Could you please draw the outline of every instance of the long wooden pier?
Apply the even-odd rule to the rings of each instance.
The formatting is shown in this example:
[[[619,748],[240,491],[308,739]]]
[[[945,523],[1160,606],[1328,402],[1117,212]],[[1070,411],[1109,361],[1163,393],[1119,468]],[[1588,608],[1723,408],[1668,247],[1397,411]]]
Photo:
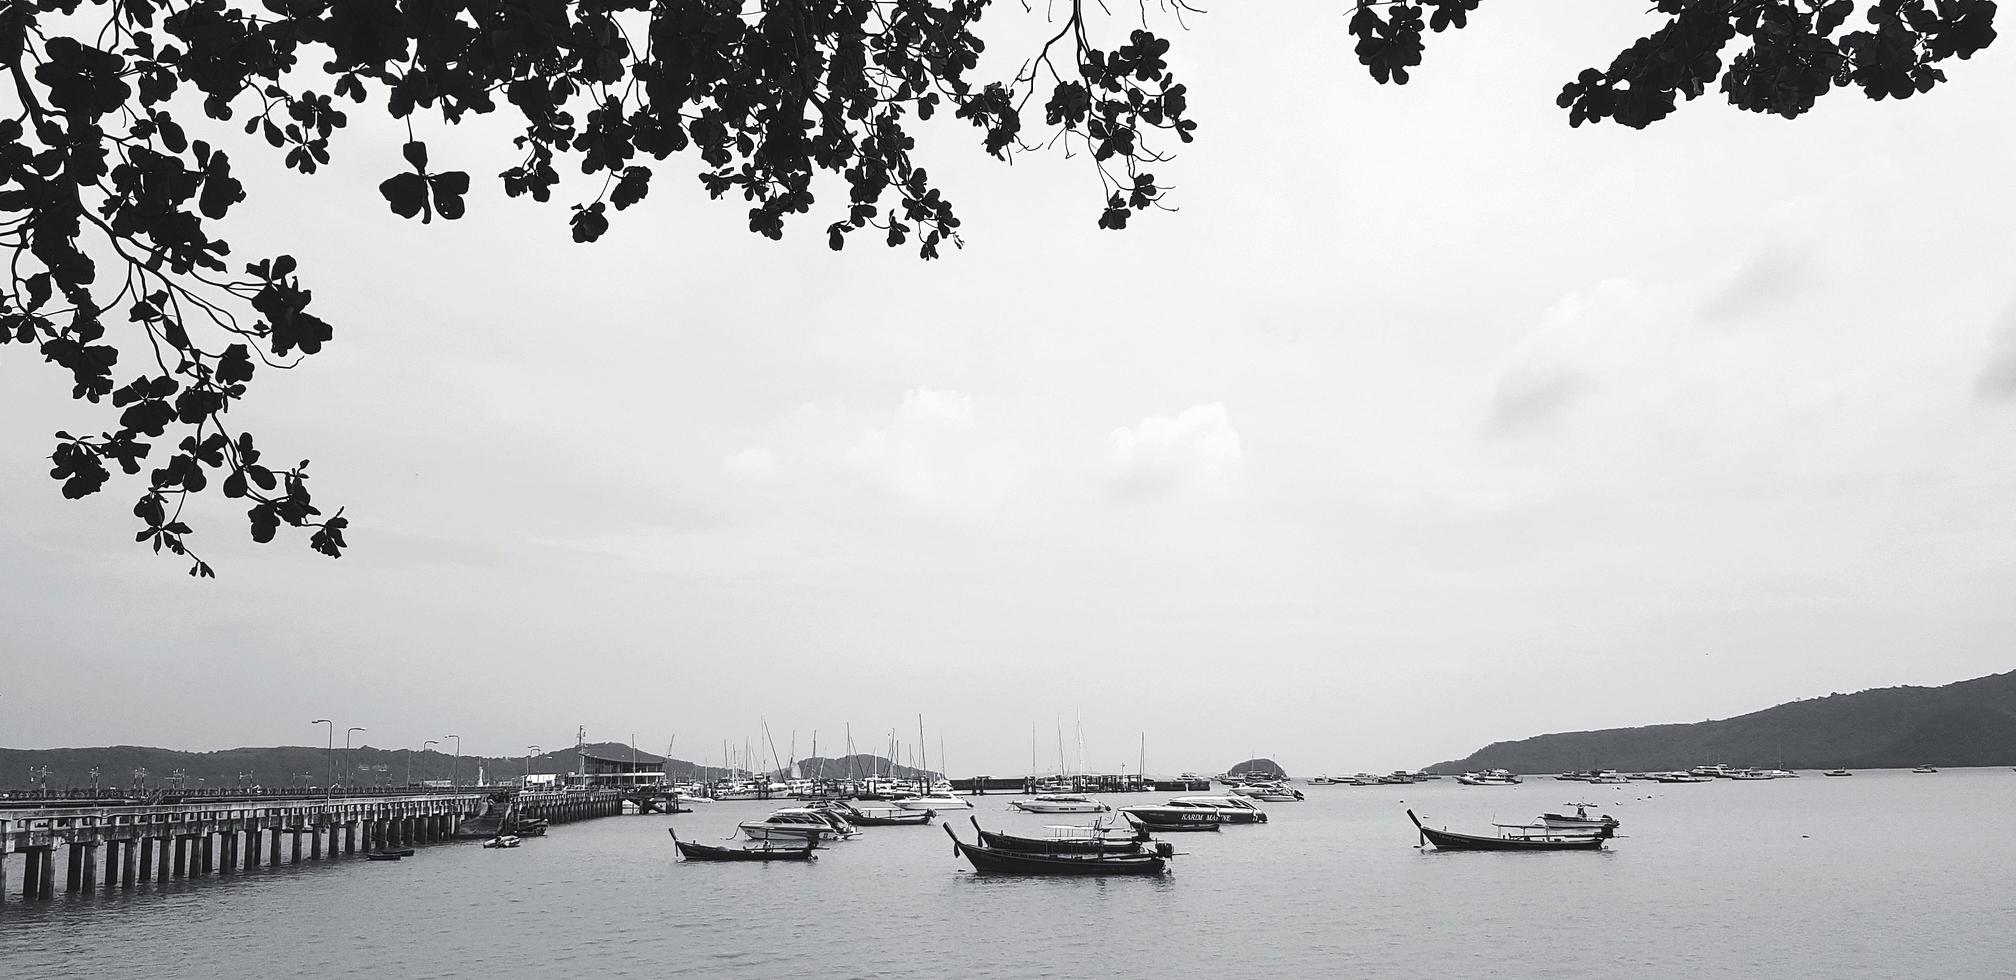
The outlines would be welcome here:
[[[63,891],[72,892],[134,888],[139,883],[242,873],[267,865],[332,860],[365,852],[450,841],[458,824],[491,806],[492,793],[477,791],[323,798],[227,799],[161,803],[0,809],[0,904],[7,900],[10,857],[22,855],[18,894],[22,900],[48,899],[55,895],[59,850],[64,860]],[[557,823],[621,813],[622,794],[617,792],[519,793],[514,800],[518,813]]]

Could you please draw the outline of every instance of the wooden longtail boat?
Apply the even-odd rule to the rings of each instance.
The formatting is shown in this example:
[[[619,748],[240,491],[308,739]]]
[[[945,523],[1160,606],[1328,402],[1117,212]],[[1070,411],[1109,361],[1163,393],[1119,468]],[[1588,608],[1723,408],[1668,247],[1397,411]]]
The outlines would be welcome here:
[[[922,811],[908,811],[883,815],[872,815],[858,812],[848,816],[849,821],[858,826],[920,826],[929,824],[937,815],[932,809]]]
[[[978,872],[1054,875],[1161,874],[1165,869],[1167,859],[1173,855],[1173,848],[1167,844],[1158,844],[1152,853],[1128,854],[1091,854],[1069,855],[1025,853],[969,844],[960,841],[949,826],[944,828],[955,845],[955,853],[964,856]]]
[[[1442,850],[1495,851],[1592,851],[1601,850],[1606,840],[1613,836],[1613,829],[1606,827],[1587,835],[1566,835],[1559,832],[1550,832],[1544,827],[1509,828],[1529,831],[1522,834],[1487,836],[1463,834],[1429,828],[1409,809],[1406,813],[1416,826],[1422,840]]]
[[[843,800],[813,804],[814,809],[823,809],[838,813],[854,826],[920,826],[929,824],[938,814],[933,810],[913,811],[887,807],[859,808]]]
[[[816,859],[810,842],[798,847],[773,847],[731,848],[700,844],[679,840],[673,828],[667,828],[679,852],[686,860],[697,861],[808,861]]]
[[[1149,840],[1148,831],[1143,827],[1129,837],[1098,837],[1092,836],[1036,838],[1018,836],[985,831],[977,822],[977,818],[969,816],[983,846],[1006,851],[1049,855],[1132,854],[1141,853],[1145,842]]]

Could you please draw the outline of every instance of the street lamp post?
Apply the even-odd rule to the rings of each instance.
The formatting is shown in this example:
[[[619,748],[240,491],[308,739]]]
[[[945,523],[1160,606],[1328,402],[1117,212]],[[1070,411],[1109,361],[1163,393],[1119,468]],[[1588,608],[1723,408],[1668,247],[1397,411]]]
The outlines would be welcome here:
[[[442,737],[446,739],[455,739],[454,757],[451,761],[451,789],[459,786],[459,753],[461,736],[451,733]]]
[[[412,770],[412,750],[407,750],[408,759],[408,763],[406,784],[410,789],[413,785]],[[425,740],[421,751],[425,751],[427,746],[438,744],[438,740]]]
[[[333,786],[335,775],[335,767],[333,755],[333,721],[325,718],[312,720],[310,724],[325,724],[329,726],[328,733],[328,745],[326,753],[329,773],[328,780],[325,784],[325,798],[333,796]]]
[[[351,726],[346,731],[346,760],[352,760],[354,763],[354,758],[351,754],[351,734],[365,731],[369,730],[360,726]],[[345,764],[352,764],[350,761]]]
[[[541,747],[535,745],[527,746],[528,752],[526,759],[526,765],[525,776],[521,784],[521,789],[529,791],[530,787],[529,780],[529,772],[530,762],[533,755],[542,751]]]

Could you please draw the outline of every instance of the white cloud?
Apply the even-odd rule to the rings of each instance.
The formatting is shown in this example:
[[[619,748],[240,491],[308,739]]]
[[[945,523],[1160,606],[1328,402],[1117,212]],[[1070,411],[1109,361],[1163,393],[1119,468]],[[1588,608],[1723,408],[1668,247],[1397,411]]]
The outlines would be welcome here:
[[[1109,465],[1112,484],[1125,495],[1145,497],[1169,496],[1188,489],[1223,490],[1238,476],[1243,458],[1241,439],[1222,403],[1195,404],[1174,416],[1149,416],[1132,425],[1114,429],[1109,435]]]
[[[1012,493],[1023,467],[1011,440],[997,426],[985,424],[971,395],[953,390],[918,387],[907,390],[892,416],[858,434],[838,463],[885,491],[912,503],[947,510],[985,510],[999,505]]]
[[[1589,379],[1579,372],[1557,367],[1514,369],[1501,376],[1493,396],[1489,414],[1485,422],[1485,431],[1492,435],[1515,435],[1541,427],[1570,407],[1589,388]]]
[[[759,446],[741,450],[724,459],[722,466],[725,473],[736,480],[751,482],[759,482],[774,478],[778,469],[778,461],[775,455],[768,447]]]
[[[2016,301],[2012,301],[2002,312],[1996,324],[1992,348],[1987,362],[1978,379],[1978,389],[1982,395],[1998,398],[2016,398]]]
[[[905,420],[930,425],[957,428],[971,427],[974,419],[973,397],[957,391],[919,387],[905,391],[899,415]]]

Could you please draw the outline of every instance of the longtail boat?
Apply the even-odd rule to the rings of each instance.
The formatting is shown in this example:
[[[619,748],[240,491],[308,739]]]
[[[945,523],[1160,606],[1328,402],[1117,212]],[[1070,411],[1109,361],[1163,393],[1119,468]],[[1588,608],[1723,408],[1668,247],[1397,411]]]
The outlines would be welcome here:
[[[1044,838],[1024,837],[987,831],[978,824],[976,817],[969,816],[983,846],[1013,852],[1052,855],[1119,854],[1141,854],[1145,842],[1150,841],[1146,827],[1134,830],[1130,836],[1101,835],[1101,829],[1095,826],[1050,828],[1058,835]]]
[[[1496,836],[1471,835],[1427,828],[1409,808],[1407,814],[1416,827],[1422,840],[1442,850],[1493,851],[1594,851],[1602,849],[1605,841],[1613,836],[1615,829],[1608,827],[1599,828],[1594,834],[1564,834],[1543,826],[1518,825],[1514,826],[1500,825],[1500,834]]]
[[[721,847],[678,840],[674,828],[667,828],[679,852],[686,860],[697,861],[808,861],[816,859],[810,842],[798,847],[775,847],[769,846],[738,848]]]
[[[1175,853],[1167,843],[1157,844],[1154,852],[1134,854],[1091,854],[1069,855],[1025,853],[969,844],[960,841],[950,826],[944,827],[955,846],[955,854],[964,856],[978,872],[1042,875],[1063,875],[1160,874],[1166,869],[1166,860]]]

